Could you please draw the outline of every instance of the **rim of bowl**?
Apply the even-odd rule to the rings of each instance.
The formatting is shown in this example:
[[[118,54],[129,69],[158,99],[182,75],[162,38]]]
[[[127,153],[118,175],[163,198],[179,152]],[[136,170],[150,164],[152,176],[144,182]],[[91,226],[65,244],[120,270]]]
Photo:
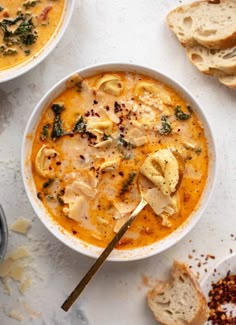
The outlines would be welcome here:
[[[59,23],[59,26],[45,45],[45,46],[38,51],[34,56],[22,63],[11,68],[0,71],[0,83],[6,82],[21,76],[34,68],[39,64],[53,51],[60,41],[64,34],[70,22],[74,8],[75,0],[65,0],[65,3],[62,16]]]
[[[216,148],[214,139],[211,128],[205,114],[198,103],[186,88],[176,81],[164,74],[153,68],[135,64],[114,62],[112,63],[105,63],[89,66],[75,71],[56,83],[43,97],[38,103],[32,113],[25,128],[21,151],[21,170],[23,181],[28,198],[36,214],[49,231],[59,240],[69,247],[78,252],[91,257],[96,258],[101,254],[104,248],[98,247],[85,242],[71,235],[52,219],[39,199],[37,201],[36,191],[31,172],[30,155],[35,132],[41,113],[62,91],[66,89],[66,82],[73,74],[78,73],[83,77],[88,77],[103,72],[114,71],[134,72],[146,75],[162,82],[171,87],[181,95],[189,104],[193,106],[198,117],[203,124],[205,136],[207,140],[209,160],[208,169],[208,176],[203,193],[197,206],[185,222],[179,228],[163,239],[148,246],[136,248],[128,250],[114,250],[108,258],[109,261],[130,261],[142,259],[155,255],[173,246],[192,230],[203,214],[214,189],[216,169]]]

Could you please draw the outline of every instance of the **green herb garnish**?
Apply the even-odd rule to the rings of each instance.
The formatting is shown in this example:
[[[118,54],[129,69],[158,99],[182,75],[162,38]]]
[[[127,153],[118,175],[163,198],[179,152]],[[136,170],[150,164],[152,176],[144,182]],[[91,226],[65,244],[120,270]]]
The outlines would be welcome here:
[[[3,50],[2,54],[4,55],[2,56],[13,56],[17,54],[18,53],[16,49],[10,48],[6,48],[8,49]]]
[[[4,9],[1,5],[0,7],[0,11],[1,13]]]
[[[120,195],[124,195],[127,191],[128,192],[130,186],[131,186],[136,175],[136,173],[134,172],[130,172],[128,176],[128,179],[123,182],[122,188],[120,192]]]
[[[57,104],[53,104],[51,108],[53,111],[55,115],[53,126],[51,134],[52,141],[53,139],[54,141],[64,135],[64,131],[62,127],[61,112],[65,109],[64,106],[64,105]]]
[[[29,56],[31,54],[31,50],[27,49],[29,50],[25,50],[24,52],[26,56]]]
[[[37,39],[38,35],[32,20],[32,19],[33,18],[26,14],[25,15],[21,13],[14,20],[10,19],[3,19],[0,23],[0,27],[3,33],[3,39],[5,43],[6,46],[11,46],[16,44],[29,46],[35,43]],[[19,21],[20,22],[19,26],[14,30],[16,31],[13,31],[8,27],[16,25]]]
[[[54,179],[47,179],[49,180],[43,183],[43,187],[44,189],[47,188],[53,183]]]
[[[84,120],[83,116],[80,116],[73,129],[73,133],[82,133],[82,134],[86,133],[87,129],[86,122]]]
[[[190,118],[191,116],[191,114],[187,114],[182,111],[180,106],[176,106],[175,109],[175,115],[177,119],[182,120],[186,120]]]
[[[111,136],[110,136],[105,133],[104,132],[102,139],[104,141],[111,139]]]
[[[32,21],[32,16],[31,18],[23,20],[22,22],[16,30],[15,29],[14,35],[19,35],[19,37],[21,41],[21,43],[27,46],[31,45],[35,43],[37,39],[37,33],[38,32],[34,31],[34,27],[35,27]]]
[[[195,153],[199,155],[202,151],[202,150],[199,146],[197,149],[196,147]]]
[[[64,200],[63,201],[62,196],[63,196],[65,192],[66,191],[62,190],[57,194],[57,199],[60,205],[63,205],[61,206],[65,205]]]
[[[123,146],[124,148],[131,149],[135,148],[135,146],[131,143],[126,140],[121,136],[118,138],[118,147]]]
[[[49,128],[50,124],[48,123],[44,125],[40,134],[40,140],[44,141],[45,140],[47,139],[49,131]]]
[[[78,81],[76,84],[77,90],[77,92],[81,92],[82,90],[82,81]]]
[[[47,200],[52,201],[54,199],[52,195],[47,194],[46,197]]]
[[[29,8],[34,7],[41,1],[39,0],[27,0],[29,1],[25,1],[23,4],[23,6],[24,6],[26,10],[31,9]]]
[[[162,116],[161,118],[162,124],[158,131],[159,133],[159,134],[163,135],[167,135],[171,133],[172,129],[170,123],[168,123],[167,118],[166,116]]]

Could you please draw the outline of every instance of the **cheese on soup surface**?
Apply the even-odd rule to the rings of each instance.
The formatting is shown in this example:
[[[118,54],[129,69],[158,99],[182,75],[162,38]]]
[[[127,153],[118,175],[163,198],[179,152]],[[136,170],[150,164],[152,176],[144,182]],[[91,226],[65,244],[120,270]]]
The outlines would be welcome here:
[[[82,79],[77,74],[67,81],[67,89],[52,102],[43,112],[35,134],[31,158],[34,182],[37,190],[38,199],[42,201],[54,221],[71,234],[86,242],[103,247],[107,245],[127,219],[140,201],[139,182],[148,205],[141,211],[132,225],[118,245],[117,249],[129,249],[149,245],[164,238],[181,226],[196,208],[205,187],[208,169],[208,155],[207,144],[202,125],[192,107],[172,89],[156,80],[135,73],[111,72]],[[183,178],[179,175],[182,169]]]
[[[9,69],[28,60],[37,54],[47,43],[59,27],[64,7],[64,0],[0,0],[0,70]]]

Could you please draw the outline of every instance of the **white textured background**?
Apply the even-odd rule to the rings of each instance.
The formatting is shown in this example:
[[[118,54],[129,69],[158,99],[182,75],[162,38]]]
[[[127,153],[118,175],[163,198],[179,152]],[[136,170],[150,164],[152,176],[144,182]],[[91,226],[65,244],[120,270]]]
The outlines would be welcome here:
[[[152,325],[156,324],[146,305],[145,296],[147,289],[142,283],[142,274],[155,278],[165,278],[174,259],[180,259],[193,265],[195,271],[200,272],[201,277],[205,276],[204,268],[210,269],[217,262],[229,253],[229,248],[236,249],[236,243],[230,235],[236,232],[236,134],[235,130],[236,114],[236,92],[226,88],[213,79],[200,74],[188,61],[182,48],[174,36],[168,29],[164,19],[170,9],[180,4],[177,0],[76,0],[76,5],[70,25],[60,44],[45,61],[32,71],[21,77],[0,85],[0,202],[4,207],[9,224],[21,216],[33,219],[32,227],[27,238],[11,232],[8,252],[22,244],[29,246],[33,256],[30,265],[33,284],[24,296],[19,295],[16,286],[12,283],[13,292],[11,296],[5,295],[0,283],[0,325],[14,325],[18,322],[6,316],[11,309],[18,309],[24,317],[22,324],[55,325],[65,324],[80,325]],[[23,132],[27,121],[37,102],[53,84],[74,70],[96,63],[109,61],[131,62],[155,68],[175,79],[187,87],[202,106],[212,126],[218,150],[218,169],[216,187],[209,205],[201,220],[192,232],[174,247],[159,255],[145,260],[127,263],[107,263],[93,281],[70,312],[66,314],[60,308],[61,303],[90,266],[93,260],[71,251],[52,236],[37,219],[26,197],[20,173],[20,151]],[[205,266],[198,268],[195,258],[208,253],[215,255],[216,259],[211,261]],[[42,314],[33,320],[25,313],[22,306],[26,302],[35,311]],[[187,257],[196,249],[192,261]]]

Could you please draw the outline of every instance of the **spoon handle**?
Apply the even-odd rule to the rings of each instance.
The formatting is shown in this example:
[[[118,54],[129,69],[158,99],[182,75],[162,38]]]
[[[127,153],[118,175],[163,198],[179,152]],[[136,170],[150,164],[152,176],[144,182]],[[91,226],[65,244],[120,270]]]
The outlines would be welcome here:
[[[69,296],[62,305],[61,308],[65,311],[67,312],[75,301],[79,296],[99,269],[103,264],[112,251],[133,222],[135,218],[139,213],[147,204],[147,203],[143,198],[130,216],[130,217],[126,223],[124,224],[105,249],[92,266],[79,283]]]
[[[1,205],[0,206],[0,261],[3,259],[6,252],[8,240],[8,231],[6,217],[3,209]]]

